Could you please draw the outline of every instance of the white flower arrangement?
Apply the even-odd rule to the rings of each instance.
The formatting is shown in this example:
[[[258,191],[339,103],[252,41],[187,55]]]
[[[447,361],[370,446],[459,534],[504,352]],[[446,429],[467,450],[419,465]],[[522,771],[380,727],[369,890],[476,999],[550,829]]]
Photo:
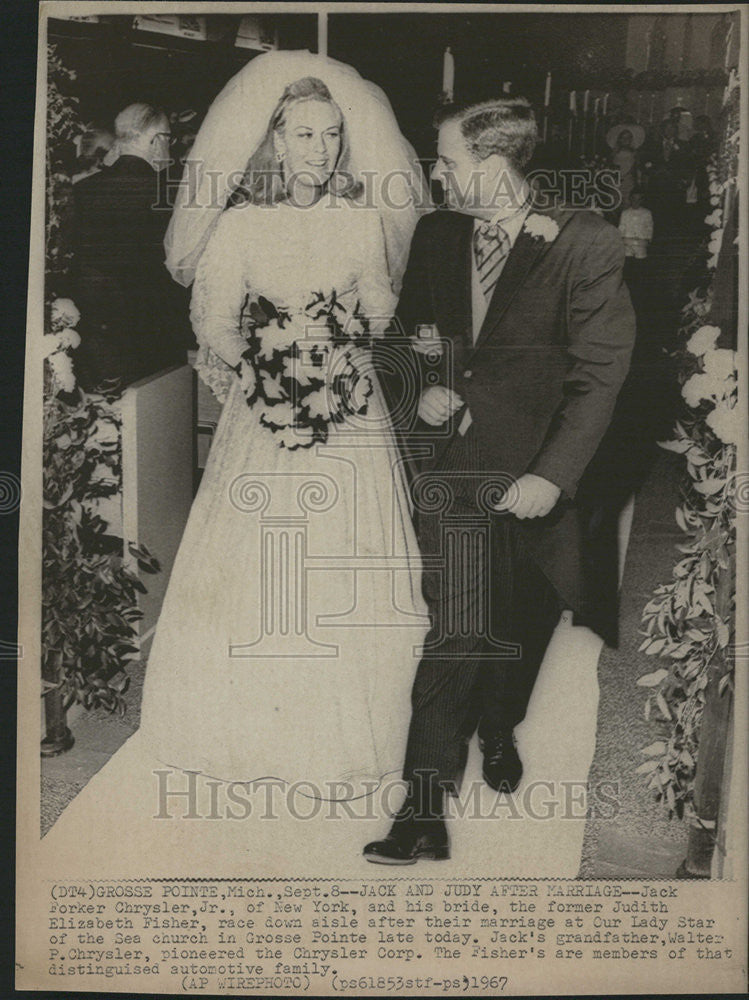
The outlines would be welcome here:
[[[80,319],[80,313],[74,302],[70,299],[64,298],[57,298],[51,303],[50,314],[50,318],[53,328],[60,329],[67,327],[76,327]]]
[[[705,416],[705,423],[723,444],[738,444],[738,424],[736,408],[737,376],[735,351],[713,346],[720,331],[717,327],[703,327],[690,338],[690,345],[697,336],[701,337],[692,353],[702,357],[702,371],[691,375],[682,387],[682,396],[689,407],[696,408],[705,402],[713,402],[713,409]]]
[[[72,360],[68,354],[62,350],[58,350],[49,356],[48,360],[55,380],[60,390],[69,393],[75,389],[76,383]]]
[[[693,333],[686,345],[686,349],[692,354],[698,357],[702,357],[707,351],[714,349],[717,340],[720,334],[720,328],[716,326],[710,326],[706,325],[701,327]]]
[[[531,237],[544,239],[547,243],[553,242],[559,234],[559,227],[555,220],[552,219],[548,216],[537,213],[531,213],[527,217],[524,223],[523,228]]]
[[[706,423],[719,440],[726,444],[738,446],[739,440],[739,424],[735,407],[729,406],[729,401],[724,399],[718,402],[715,407],[706,417]]]
[[[716,228],[713,232],[708,243],[708,251],[712,254],[718,254],[721,248],[724,230],[721,228]]]
[[[75,390],[76,380],[72,360],[68,352],[77,348],[82,340],[74,328],[80,320],[80,312],[72,300],[65,298],[56,298],[51,304],[49,313],[50,331],[42,336],[42,348],[43,358],[47,360],[56,390],[70,393]]]

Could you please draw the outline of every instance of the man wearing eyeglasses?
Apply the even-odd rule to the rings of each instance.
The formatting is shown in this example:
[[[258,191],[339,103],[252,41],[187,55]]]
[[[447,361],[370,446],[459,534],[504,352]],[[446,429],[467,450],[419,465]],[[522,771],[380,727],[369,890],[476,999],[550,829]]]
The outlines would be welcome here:
[[[145,376],[184,361],[189,334],[188,305],[184,289],[172,280],[164,265],[163,239],[171,214],[164,169],[170,162],[171,128],[164,110],[138,102],[127,107],[115,117],[116,160],[110,167],[78,183],[74,189],[76,302],[81,312],[82,343],[77,353],[78,379],[85,388],[93,389],[114,382],[121,388]]]

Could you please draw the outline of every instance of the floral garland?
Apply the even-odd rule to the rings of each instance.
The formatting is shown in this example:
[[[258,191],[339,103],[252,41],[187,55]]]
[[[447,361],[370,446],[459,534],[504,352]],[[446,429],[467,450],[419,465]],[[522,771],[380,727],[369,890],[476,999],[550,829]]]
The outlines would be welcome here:
[[[329,296],[317,292],[302,312],[294,314],[281,310],[263,296],[248,301],[243,312],[242,325],[248,346],[237,369],[248,406],[260,405],[260,423],[277,436],[279,446],[291,451],[327,441],[331,424],[341,424],[349,415],[365,413],[373,387],[370,378],[357,370],[355,352],[370,345],[367,322],[355,314],[349,315],[333,291]]]
[[[735,606],[735,518],[737,499],[736,452],[739,430],[736,353],[718,345],[721,328],[706,323],[713,305],[712,278],[717,267],[725,230],[724,210],[735,176],[731,171],[731,158],[714,157],[708,166],[710,200],[713,210],[705,221],[711,232],[705,248],[706,264],[711,281],[705,289],[693,291],[682,313],[681,383],[687,413],[676,423],[674,438],[660,446],[685,457],[688,475],[681,502],[675,513],[677,524],[688,538],[677,548],[683,557],[674,566],[672,582],[658,586],[643,612],[643,652],[667,660],[667,665],[640,677],[636,683],[651,690],[645,704],[645,717],[654,717],[663,737],[640,751],[647,758],[636,771],[647,776],[648,786],[673,816],[687,816],[694,824],[706,827],[706,821],[695,813],[693,798],[701,719],[711,670],[720,670],[719,692],[724,692],[733,682],[733,622]],[[732,114],[727,115],[725,148],[732,140]],[[724,102],[735,99],[727,86]]]

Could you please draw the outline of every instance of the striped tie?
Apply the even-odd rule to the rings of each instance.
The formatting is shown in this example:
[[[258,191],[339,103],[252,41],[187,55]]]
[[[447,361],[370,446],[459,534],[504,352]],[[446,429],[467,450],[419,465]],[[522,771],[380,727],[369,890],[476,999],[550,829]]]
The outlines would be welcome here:
[[[508,255],[511,248],[509,238],[505,230],[498,224],[484,223],[474,232],[474,250],[479,277],[484,296],[488,301],[491,297],[503,264]]]

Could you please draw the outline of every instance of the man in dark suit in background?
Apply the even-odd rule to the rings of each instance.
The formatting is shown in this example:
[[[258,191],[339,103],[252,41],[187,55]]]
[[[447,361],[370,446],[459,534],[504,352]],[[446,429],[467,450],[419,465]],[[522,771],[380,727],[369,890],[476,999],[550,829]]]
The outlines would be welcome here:
[[[124,386],[168,366],[184,362],[188,338],[188,304],[185,290],[174,282],[165,267],[163,242],[171,211],[159,174],[169,162],[170,126],[165,112],[146,104],[133,104],[124,109],[115,119],[115,135],[119,156],[112,166],[80,181],[74,186],[76,298],[81,312],[82,343],[77,353],[78,374],[84,388],[94,388],[109,380]]]
[[[477,728],[486,782],[498,791],[514,791],[523,773],[512,730],[523,718],[545,650],[564,607],[574,610],[576,623],[598,628],[595,579],[585,562],[584,518],[574,501],[579,483],[604,434],[627,371],[635,334],[634,313],[622,279],[624,254],[619,232],[594,213],[536,205],[524,175],[538,136],[529,102],[517,97],[449,111],[440,124],[436,176],[445,189],[448,209],[423,216],[416,229],[398,308],[400,331],[410,337],[418,325],[437,328],[441,350],[401,357],[419,388],[404,441],[415,476],[412,486],[424,563],[424,589],[432,624],[415,680],[404,776],[410,791],[387,837],[366,846],[364,854],[372,863],[401,864],[450,856],[443,796],[459,788],[472,735]],[[390,381],[391,401],[403,395]]]

